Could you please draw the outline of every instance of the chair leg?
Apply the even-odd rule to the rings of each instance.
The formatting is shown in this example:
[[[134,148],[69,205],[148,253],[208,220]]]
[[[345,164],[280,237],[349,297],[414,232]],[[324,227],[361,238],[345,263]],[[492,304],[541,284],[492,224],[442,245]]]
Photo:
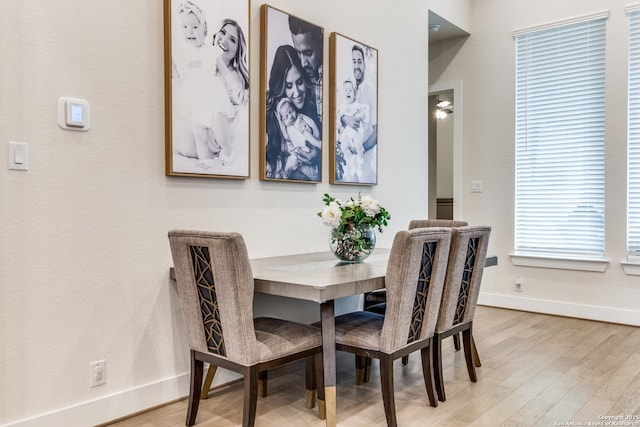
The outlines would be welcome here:
[[[474,363],[476,367],[480,367],[482,366],[481,363],[477,349],[476,345],[475,340],[472,335],[472,347],[474,359]]]
[[[258,384],[258,378],[259,374],[257,366],[252,366],[246,369],[245,368],[244,383],[244,392],[243,415],[243,427],[253,427],[255,422],[258,392],[257,388]]]
[[[267,369],[263,371],[258,374],[258,396],[262,397],[266,397],[267,395],[268,373]]]
[[[193,426],[196,420],[199,404],[201,391],[204,362],[196,359],[195,354],[192,350],[191,353],[191,380],[189,398],[186,422],[186,426]]]
[[[386,418],[388,427],[396,427],[397,425],[395,405],[394,392],[393,369],[393,359],[388,355],[381,355],[380,360],[380,370],[381,388],[383,399]]]
[[[316,395],[316,376],[315,369],[314,356],[310,356],[305,359],[305,381],[306,387],[305,400],[305,404],[306,408],[310,409],[315,407]]]
[[[217,366],[210,363],[201,392],[200,399],[206,399],[208,398],[208,394],[210,390],[213,379],[217,370]]]
[[[461,349],[460,342],[460,338],[459,333],[457,333],[453,335],[453,339],[455,351],[459,351]]]
[[[423,371],[423,375],[426,389],[430,405],[433,407],[438,407],[438,401],[433,378],[434,376],[434,371],[432,353],[432,347],[427,347],[422,349],[421,350],[421,355]]]
[[[356,385],[361,385],[365,383],[369,382],[370,378],[371,368],[371,357],[361,356],[355,355],[356,373]]]
[[[408,366],[409,356],[403,356],[402,359],[402,365],[406,366],[407,364]]]
[[[366,357],[364,356],[355,355],[355,359],[356,375],[355,381],[356,385],[362,385],[365,381],[366,361]]]
[[[372,358],[366,356],[365,361],[364,381],[366,383],[368,383],[370,380],[371,368],[372,362]]]
[[[313,359],[314,363],[316,392],[317,392],[318,414],[319,418],[325,420],[326,416],[325,392],[324,379],[323,354],[321,352],[315,354]]]
[[[472,347],[472,331],[470,327],[462,332],[464,349],[466,363],[469,377],[472,382],[477,382],[477,377],[476,373]]]
[[[439,334],[435,334],[432,341],[433,349],[434,377],[434,381],[438,398],[442,402],[446,401],[446,397],[444,385],[443,369],[442,360],[442,340]]]

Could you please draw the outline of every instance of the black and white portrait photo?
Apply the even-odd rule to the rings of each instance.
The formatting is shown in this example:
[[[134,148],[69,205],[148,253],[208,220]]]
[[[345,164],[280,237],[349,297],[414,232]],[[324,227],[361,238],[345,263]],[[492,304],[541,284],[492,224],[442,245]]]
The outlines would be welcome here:
[[[330,38],[332,73],[335,77],[330,88],[331,97],[331,150],[330,183],[367,184],[377,184],[377,68],[377,50],[368,46],[336,33],[332,33]]]
[[[308,182],[321,182],[322,134],[323,28],[263,4],[261,11],[262,25],[261,44],[261,86],[262,96],[261,101],[260,172],[262,180],[282,180]]]
[[[170,49],[166,50],[167,90],[170,94],[170,102],[167,106],[167,175],[192,175],[218,177],[242,178],[249,176],[249,91],[248,0],[165,0],[165,21],[171,36],[167,38]]]

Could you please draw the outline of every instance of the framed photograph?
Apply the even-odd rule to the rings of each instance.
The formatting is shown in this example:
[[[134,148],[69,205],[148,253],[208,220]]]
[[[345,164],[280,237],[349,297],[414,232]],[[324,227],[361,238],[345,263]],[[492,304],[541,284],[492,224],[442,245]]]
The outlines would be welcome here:
[[[249,0],[164,0],[165,44],[165,81],[166,175],[225,178],[248,178],[249,171]]]
[[[321,181],[322,164],[322,103],[324,30],[320,27],[267,5],[261,5],[261,71],[260,128],[260,179],[265,180],[276,180],[313,183]]]
[[[378,53],[376,49],[335,32],[330,34],[330,157],[330,184],[340,184],[377,185],[377,142],[378,131],[377,120],[378,90]]]

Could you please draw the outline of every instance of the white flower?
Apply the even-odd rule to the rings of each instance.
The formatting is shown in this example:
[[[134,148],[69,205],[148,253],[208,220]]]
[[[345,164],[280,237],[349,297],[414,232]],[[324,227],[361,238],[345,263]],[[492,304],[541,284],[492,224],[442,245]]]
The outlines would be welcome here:
[[[372,217],[376,216],[380,211],[379,202],[368,195],[363,196],[359,197],[358,202],[364,211],[367,216]]]
[[[331,227],[332,228],[336,228],[340,225],[341,221],[342,211],[338,203],[334,202],[329,203],[329,205],[325,207],[322,213],[322,218],[323,224]]]

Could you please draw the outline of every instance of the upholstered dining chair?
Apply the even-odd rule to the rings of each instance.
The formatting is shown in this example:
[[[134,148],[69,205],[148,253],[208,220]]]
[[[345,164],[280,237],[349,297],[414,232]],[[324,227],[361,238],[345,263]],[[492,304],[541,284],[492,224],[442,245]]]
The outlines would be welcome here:
[[[368,311],[372,311],[380,314],[384,314],[386,307],[386,289],[366,293],[364,299],[364,309]],[[408,229],[438,227],[457,227],[466,226],[469,224],[464,221],[441,219],[422,219],[420,220],[411,220]]]
[[[409,229],[419,228],[434,227],[460,227],[467,226],[469,222],[457,220],[439,219],[421,219],[419,220],[411,220],[409,224]],[[455,350],[459,352],[460,348],[459,334],[454,334],[453,337]],[[402,361],[406,364],[406,361]]]
[[[316,384],[320,415],[323,418],[324,390],[322,364],[322,343],[320,330],[313,326],[272,318],[253,318],[254,283],[244,240],[240,234],[198,231],[173,230],[168,233],[174,265],[179,297],[186,325],[191,361],[190,389],[186,425],[191,426],[195,423],[200,399],[204,362],[210,363],[210,369],[221,367],[244,374],[244,395],[243,426],[254,426],[257,402],[259,373],[297,359],[306,359],[307,407],[314,407],[316,402],[308,396],[315,396]]]
[[[384,314],[386,309],[386,290],[383,289],[365,294],[364,301],[364,309],[368,311]],[[439,227],[461,227],[469,224],[464,221],[441,219],[422,219],[418,220],[411,220],[408,229]],[[370,359],[360,359],[356,358],[356,384],[360,385],[365,382],[369,382],[371,362]],[[460,346],[457,334],[453,336],[456,350],[460,350]],[[403,365],[408,365],[408,356],[403,356],[402,361]]]
[[[487,226],[465,226],[452,229],[452,237],[446,277],[440,310],[435,330],[433,347],[435,370],[435,383],[439,401],[446,401],[442,362],[442,340],[447,337],[458,335],[461,331],[467,369],[469,377],[472,382],[477,382],[476,366],[480,366],[480,361],[473,336],[473,319],[476,307],[485,263],[488,244],[491,228]]]
[[[454,227],[458,227],[467,226],[469,222],[457,220],[441,219],[419,219],[417,220],[411,220],[409,224],[409,229],[419,228],[440,227],[447,227],[449,228]]]
[[[443,228],[433,228],[401,231],[395,235],[386,271],[385,286],[387,290],[387,309],[385,315],[366,311],[358,311],[335,317],[336,350],[353,353],[358,357],[379,359],[381,386],[386,418],[388,426],[397,426],[394,396],[393,373],[393,361],[415,351],[421,351],[424,380],[430,405],[435,407],[438,403],[435,393],[433,377],[433,365],[431,344],[440,305],[450,245],[451,230]]]

